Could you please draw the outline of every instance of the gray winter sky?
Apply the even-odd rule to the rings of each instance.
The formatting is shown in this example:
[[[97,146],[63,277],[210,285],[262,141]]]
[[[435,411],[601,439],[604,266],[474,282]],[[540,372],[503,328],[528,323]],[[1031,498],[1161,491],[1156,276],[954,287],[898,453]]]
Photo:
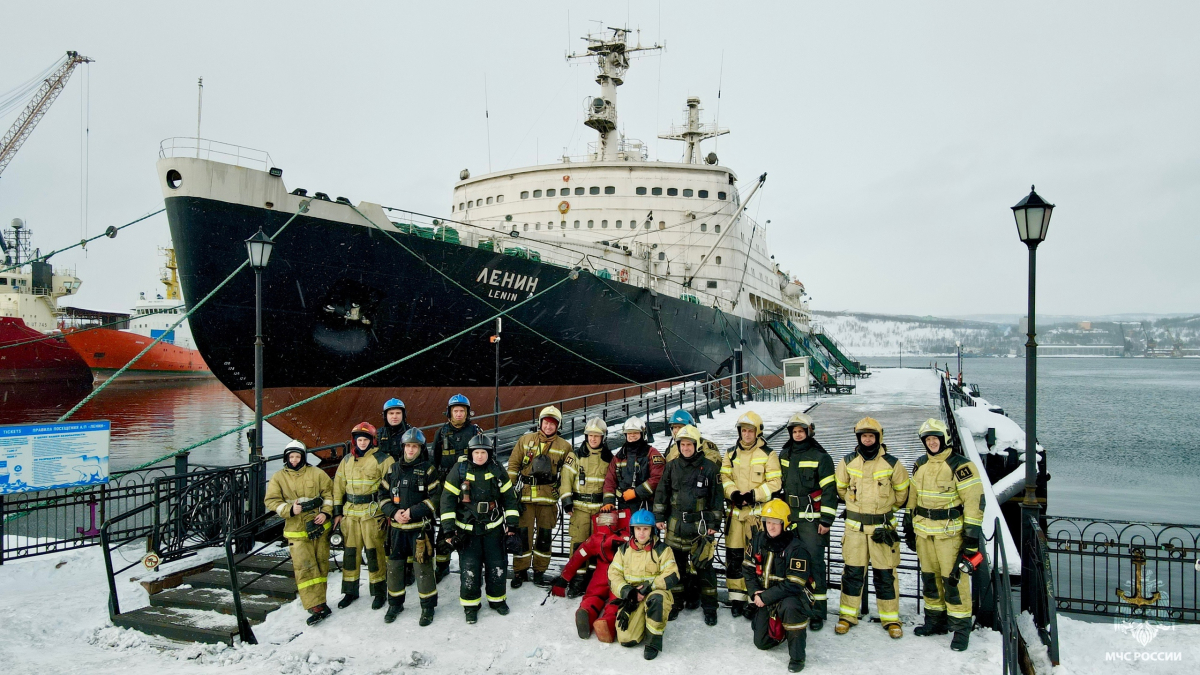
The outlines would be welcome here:
[[[288,185],[442,215],[459,169],[489,170],[489,135],[484,116],[484,77],[490,112],[490,165],[495,171],[582,153],[594,134],[582,125],[582,100],[596,90],[592,64],[567,65],[563,53],[598,24],[641,27],[643,43],[666,40],[666,52],[635,61],[618,96],[625,133],[649,142],[652,158],[678,159],[681,144],[654,138],[681,117],[686,96],[701,95],[709,122],[717,115],[733,133],[705,144],[748,183],[768,171],[767,187],[750,211],[760,221],[773,220],[767,238],[778,260],[808,285],[815,309],[931,314],[1018,313],[1024,310],[1026,258],[1009,209],[1036,183],[1040,194],[1057,205],[1048,241],[1039,249],[1039,313],[1200,312],[1197,218],[1200,201],[1200,6],[1193,2],[819,3],[594,2],[504,3],[209,3],[15,3],[5,10],[5,38],[0,43],[0,94],[31,78],[71,48],[97,60],[81,70],[0,179],[0,222],[25,217],[44,251],[81,238],[81,117],[90,112],[90,235],[162,206],[154,169],[160,139],[196,134],[196,77],[205,78],[203,137],[269,150]],[[170,242],[164,215],[53,262],[77,267],[84,289],[71,304],[117,310],[130,307],[139,290],[156,290],[157,246]]]

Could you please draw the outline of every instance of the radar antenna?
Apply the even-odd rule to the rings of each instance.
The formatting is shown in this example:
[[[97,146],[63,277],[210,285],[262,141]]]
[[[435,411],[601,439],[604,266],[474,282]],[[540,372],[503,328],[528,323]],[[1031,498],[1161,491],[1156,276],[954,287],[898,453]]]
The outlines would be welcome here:
[[[617,103],[616,88],[623,84],[623,78],[629,67],[630,56],[636,53],[655,51],[665,48],[665,43],[661,45],[641,46],[639,30],[636,47],[626,44],[631,30],[625,28],[607,27],[611,34],[603,32],[586,36],[587,48],[585,52],[567,54],[567,60],[594,58],[598,66],[596,81],[601,87],[600,95],[587,101],[587,118],[585,125],[599,132],[599,141],[593,159],[597,161],[617,159]]]

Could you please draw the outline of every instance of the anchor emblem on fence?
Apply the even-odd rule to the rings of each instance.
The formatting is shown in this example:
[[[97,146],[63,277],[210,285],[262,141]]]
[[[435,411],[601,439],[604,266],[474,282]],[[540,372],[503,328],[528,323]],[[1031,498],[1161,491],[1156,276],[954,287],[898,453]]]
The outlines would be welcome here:
[[[1143,586],[1144,570],[1146,559],[1143,549],[1134,547],[1132,551],[1133,579],[1133,594],[1126,594],[1122,588],[1116,588],[1116,595],[1124,601],[1136,607],[1141,608],[1156,604],[1160,598],[1160,592],[1155,591],[1152,596],[1147,597],[1143,596]]]

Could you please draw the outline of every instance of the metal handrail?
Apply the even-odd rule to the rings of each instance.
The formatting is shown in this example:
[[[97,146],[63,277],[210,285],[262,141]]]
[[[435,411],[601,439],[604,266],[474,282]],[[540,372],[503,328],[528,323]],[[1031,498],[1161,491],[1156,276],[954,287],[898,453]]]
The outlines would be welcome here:
[[[275,166],[268,151],[208,139],[193,137],[171,137],[160,142],[159,159],[177,157],[191,157],[211,159],[213,154],[223,158],[233,158],[232,165],[243,166],[243,162],[253,166],[261,166],[266,170]]]
[[[991,573],[991,579],[996,607],[996,626],[1001,634],[1003,646],[1002,674],[1007,675],[1021,675],[1019,648],[1019,629],[1017,623],[1018,618],[1013,605],[1011,580],[1008,571],[1007,551],[1004,542],[1004,529],[1001,525],[1000,518],[996,518],[993,530],[994,534]],[[1002,563],[998,566],[994,564],[997,557]]]

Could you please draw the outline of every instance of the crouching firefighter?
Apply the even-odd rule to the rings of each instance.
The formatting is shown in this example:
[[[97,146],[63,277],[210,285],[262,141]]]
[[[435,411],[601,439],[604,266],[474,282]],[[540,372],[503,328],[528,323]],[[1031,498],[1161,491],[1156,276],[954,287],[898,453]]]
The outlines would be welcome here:
[[[790,418],[786,425],[790,438],[782,447],[779,457],[783,477],[782,496],[790,507],[791,528],[808,549],[824,558],[824,553],[829,544],[829,532],[837,513],[837,491],[834,462],[814,436],[815,427],[811,418],[803,413],[797,413]],[[815,609],[808,630],[820,631],[827,613],[827,600],[823,591],[814,595]],[[822,579],[822,589],[827,581]]]
[[[655,494],[654,511],[658,529],[665,533],[665,541],[672,550],[680,574],[681,582],[674,606],[669,613],[668,620],[674,620],[684,605],[689,609],[702,608],[705,623],[710,626],[716,625],[718,608],[716,571],[713,566],[715,535],[719,532],[724,514],[724,496],[720,478],[720,466],[701,453],[701,436],[695,426],[687,425],[678,432],[675,439],[679,448],[679,457],[667,463]]]
[[[517,496],[505,469],[494,459],[492,441],[486,434],[478,434],[469,444],[470,460],[455,464],[450,470],[443,485],[440,499],[442,551],[458,550],[460,564],[460,598],[467,624],[476,624],[481,603],[481,586],[485,586],[489,606],[499,614],[506,615],[509,610],[506,600],[505,579],[507,573],[506,530],[515,534],[519,517]]]
[[[264,502],[266,508],[275,512],[284,520],[284,535],[287,540],[299,597],[304,607],[310,614],[307,620],[308,625],[315,625],[329,616],[331,611],[326,603],[326,594],[330,547],[328,537],[333,508],[333,483],[325,472],[307,463],[305,445],[299,441],[291,441],[284,449],[284,469],[274,474],[268,484]]]
[[[588,420],[584,432],[584,439],[577,448],[567,454],[563,462],[558,490],[562,509],[570,516],[569,533],[572,553],[593,535],[593,519],[603,505],[603,484],[613,456],[607,445],[607,426],[603,419],[597,417]],[[567,597],[574,598],[584,594],[591,578],[595,574],[596,562],[590,562],[586,571],[570,577],[570,586],[566,591]],[[605,590],[608,584],[604,581]],[[601,575],[606,581],[606,575]]]
[[[894,511],[907,502],[910,486],[908,472],[895,456],[890,455],[882,442],[883,430],[879,422],[867,416],[857,423],[854,430],[858,439],[856,449],[840,460],[835,469],[835,480],[839,497],[846,503],[845,524],[842,547],[844,561],[838,623],[834,631],[841,636],[858,623],[868,562],[871,567],[880,621],[892,639],[903,637],[899,614],[899,585],[896,570],[900,562],[899,537]]]
[[[594,629],[599,641],[609,643],[615,641],[616,635],[615,619],[620,606],[611,603],[613,599],[608,578],[608,570],[618,549],[630,540],[629,511],[623,510],[595,514],[594,519],[593,534],[576,549],[564,568],[560,577],[556,578],[551,586],[551,593],[557,597],[568,595],[568,587],[590,570],[594,571],[575,616],[577,632],[581,639],[588,639]]]
[[[947,447],[947,426],[939,420],[929,418],[918,431],[927,453],[914,463],[905,519],[905,538],[907,546],[918,554],[925,602],[924,624],[913,630],[919,636],[954,634],[951,644],[953,651],[967,650],[972,624],[972,596],[970,577],[982,561],[979,545],[983,506],[983,492],[978,470],[972,462]]]
[[[763,528],[757,531],[747,547],[743,567],[748,593],[758,610],[753,616],[753,636],[755,647],[769,650],[787,640],[789,653],[789,672],[800,672],[805,665],[806,634],[811,618],[817,614],[814,597],[825,593],[825,578],[823,553],[806,545],[794,531],[787,529],[791,509],[781,499],[774,499],[763,506],[761,517]]]
[[[642,509],[632,515],[630,522],[634,537],[618,550],[608,570],[610,589],[614,597],[613,603],[619,606],[616,616],[617,638],[622,646],[635,647],[646,637],[643,655],[646,660],[654,659],[663,648],[663,634],[673,602],[672,590],[679,582],[679,574],[671,548],[655,539],[655,517],[650,511]]]
[[[403,609],[406,593],[407,575],[415,573],[421,610],[419,626],[427,626],[432,622],[438,598],[435,573],[433,525],[440,496],[440,483],[436,470],[426,452],[425,436],[420,429],[410,428],[401,436],[403,457],[397,462],[390,456],[385,459],[378,497],[381,512],[389,521],[388,539],[387,582],[388,607],[384,622],[392,623]]]
[[[359,597],[359,577],[361,561],[365,557],[369,578],[369,591],[372,596],[372,609],[381,609],[387,603],[386,572],[386,558],[382,516],[376,498],[383,472],[382,462],[390,456],[377,449],[375,427],[364,421],[353,428],[351,450],[342,460],[334,477],[334,526],[340,525],[345,544],[343,559],[342,599],[338,603],[339,608],[346,608]]]
[[[519,588],[528,578],[528,571],[532,563],[534,584],[544,587],[547,583],[544,577],[551,555],[552,534],[558,518],[558,488],[563,461],[571,450],[571,443],[557,434],[562,418],[560,411],[551,405],[540,411],[538,430],[521,436],[512,449],[507,468],[508,478],[519,487],[520,499],[524,507],[519,519],[518,531],[522,544],[522,552],[514,557],[514,572],[511,584],[513,589]]]

